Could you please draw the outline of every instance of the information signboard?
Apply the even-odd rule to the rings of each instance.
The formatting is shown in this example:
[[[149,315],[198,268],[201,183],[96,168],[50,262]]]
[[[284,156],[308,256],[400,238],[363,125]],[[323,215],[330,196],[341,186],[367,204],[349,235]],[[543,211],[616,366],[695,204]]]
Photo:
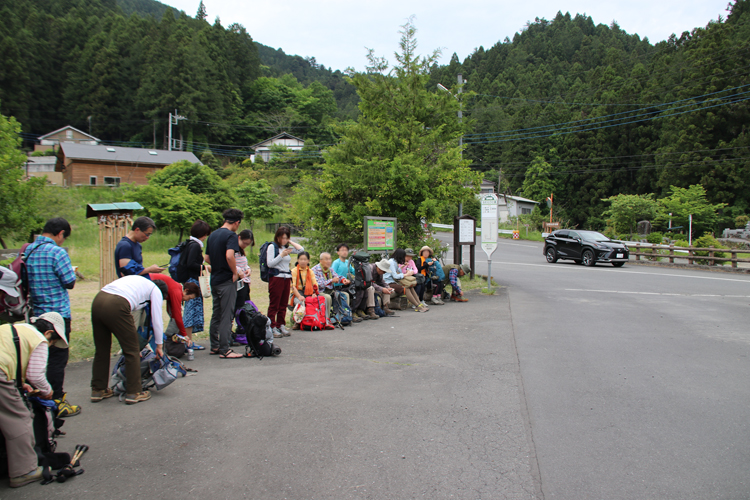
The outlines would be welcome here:
[[[364,217],[364,231],[365,247],[367,251],[393,251],[396,247],[396,237],[397,219],[385,217]]]
[[[466,244],[474,244],[476,236],[475,223],[474,219],[459,219],[459,243]]]
[[[494,194],[486,194],[481,197],[481,219],[482,223],[481,240],[481,245],[489,259],[497,248],[498,230],[498,197]]]

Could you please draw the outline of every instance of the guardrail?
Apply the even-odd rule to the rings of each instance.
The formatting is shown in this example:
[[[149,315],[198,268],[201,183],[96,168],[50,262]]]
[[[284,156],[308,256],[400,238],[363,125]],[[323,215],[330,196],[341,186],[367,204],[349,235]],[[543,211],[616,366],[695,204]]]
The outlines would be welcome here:
[[[446,229],[453,229],[454,227],[453,225],[445,224],[433,223],[429,223],[429,226],[437,228]],[[498,234],[513,234],[513,230],[498,229]],[[476,233],[481,233],[481,228],[476,228]]]
[[[710,247],[706,248],[700,247],[676,247],[673,245],[655,245],[649,244],[643,245],[638,242],[633,242],[619,241],[630,248],[630,254],[635,256],[635,261],[640,261],[643,256],[648,260],[655,261],[659,258],[667,258],[670,263],[674,263],[675,258],[687,259],[689,265],[693,265],[695,260],[708,261],[708,265],[715,265],[719,262],[730,262],[732,268],[737,268],[737,263],[750,263],[750,258],[738,258],[737,254],[749,252],[747,250],[718,248]],[[730,258],[724,257],[716,257],[716,253],[732,254]],[[709,255],[696,255],[695,252],[707,252]],[[659,250],[669,250],[668,254],[659,253]],[[675,255],[676,251],[688,255]]]

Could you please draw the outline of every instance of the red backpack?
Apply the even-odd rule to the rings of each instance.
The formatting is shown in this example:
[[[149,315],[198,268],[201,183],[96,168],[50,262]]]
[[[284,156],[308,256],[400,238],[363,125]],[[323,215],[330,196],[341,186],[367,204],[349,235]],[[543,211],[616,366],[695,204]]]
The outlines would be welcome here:
[[[325,307],[326,309],[325,297],[318,295],[305,297],[305,315],[300,324],[300,329],[305,330],[333,330],[334,326],[329,322],[327,321]]]

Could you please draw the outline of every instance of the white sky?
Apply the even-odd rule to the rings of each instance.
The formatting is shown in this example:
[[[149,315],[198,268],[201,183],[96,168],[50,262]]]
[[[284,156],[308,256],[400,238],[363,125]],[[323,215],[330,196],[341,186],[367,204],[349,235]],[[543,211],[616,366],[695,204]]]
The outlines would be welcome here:
[[[455,51],[461,61],[481,45],[487,49],[507,36],[511,39],[527,22],[539,18],[553,19],[557,12],[584,13],[592,17],[596,24],[610,24],[614,19],[625,32],[646,37],[653,43],[666,39],[673,33],[681,34],[698,26],[703,27],[712,19],[727,16],[726,7],[729,0],[569,0],[565,1],[539,0],[476,0],[464,3],[444,0],[382,0],[378,1],[328,0],[287,0],[283,2],[264,0],[204,0],[210,23],[219,15],[223,26],[236,22],[244,25],[256,42],[276,48],[281,48],[288,54],[315,57],[319,64],[343,70],[350,66],[362,71],[366,62],[366,48],[374,48],[376,54],[394,62],[393,54],[398,48],[399,28],[411,14],[415,16],[420,52],[426,54],[437,48],[443,49],[442,64],[447,64]],[[194,17],[200,0],[161,0]]]

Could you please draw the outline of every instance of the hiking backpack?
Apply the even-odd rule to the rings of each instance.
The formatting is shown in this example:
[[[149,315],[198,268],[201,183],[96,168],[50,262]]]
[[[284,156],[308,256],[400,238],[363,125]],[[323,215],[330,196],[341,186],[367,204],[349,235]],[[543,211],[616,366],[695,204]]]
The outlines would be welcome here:
[[[28,258],[40,247],[50,243],[44,242],[34,247],[28,255],[24,255],[30,244],[24,244],[19,252],[17,257],[8,268],[17,275],[18,280],[15,287],[19,297],[12,297],[0,290],[0,318],[10,322],[29,321],[31,314],[31,303],[29,287],[27,263]]]
[[[343,329],[344,326],[349,326],[353,320],[352,316],[352,312],[346,299],[344,292],[334,291],[331,296],[332,297],[333,313],[334,323]]]
[[[259,311],[253,302],[248,300],[236,313],[237,328],[238,336],[241,334],[245,335],[247,339],[245,357],[257,357],[259,360],[266,356],[277,356],[281,353],[281,349],[273,344],[273,334],[271,328],[271,323],[269,319]]]
[[[166,355],[159,359],[154,352],[145,347],[140,354],[140,360],[141,380],[142,390],[146,390],[154,387],[158,390],[161,390],[169,385],[180,376],[185,378],[187,371],[180,361]],[[127,378],[125,372],[125,357],[123,354],[118,360],[113,369],[110,385],[115,394],[118,395],[122,402],[127,391]]]
[[[276,276],[278,273],[278,269],[273,268],[269,268],[267,262],[267,250],[269,245],[273,245],[274,249],[274,257],[279,254],[279,249],[278,245],[274,242],[265,242],[260,248],[259,253],[259,257],[260,277],[263,282],[269,282],[271,276]]]
[[[366,252],[359,252],[352,256],[352,264],[351,264],[354,269],[354,275],[355,273],[354,281],[355,289],[360,290],[369,288],[372,284],[373,280],[371,267],[369,264],[370,255]]]
[[[168,270],[170,277],[179,283],[183,283],[188,280],[185,275],[185,265],[183,261],[183,255],[190,240],[187,240],[168,250],[168,254],[170,255],[170,260],[168,266]]]
[[[386,317],[387,315],[383,309],[382,298],[378,293],[375,293],[375,305],[374,310],[375,314],[379,316],[380,317]]]
[[[300,330],[307,330],[311,331],[316,330],[331,330],[335,328],[326,318],[326,308],[325,297],[318,295],[305,297],[305,314],[300,325]]]

